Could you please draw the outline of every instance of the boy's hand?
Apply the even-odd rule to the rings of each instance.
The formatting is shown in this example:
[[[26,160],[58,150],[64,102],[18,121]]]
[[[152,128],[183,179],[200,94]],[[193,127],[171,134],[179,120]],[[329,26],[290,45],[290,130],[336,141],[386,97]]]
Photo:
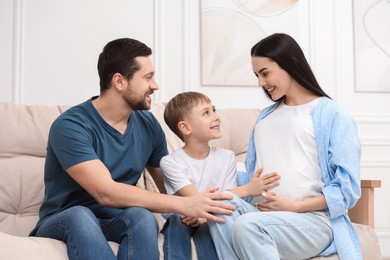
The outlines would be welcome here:
[[[256,196],[261,195],[264,191],[268,191],[270,189],[279,185],[280,175],[276,172],[274,172],[262,175],[264,169],[260,168],[255,172],[253,177],[248,184],[248,190],[251,195],[252,196]]]
[[[198,227],[198,226],[207,221],[206,219],[202,218],[193,218],[182,215],[181,217],[183,224],[188,225],[194,228]]]

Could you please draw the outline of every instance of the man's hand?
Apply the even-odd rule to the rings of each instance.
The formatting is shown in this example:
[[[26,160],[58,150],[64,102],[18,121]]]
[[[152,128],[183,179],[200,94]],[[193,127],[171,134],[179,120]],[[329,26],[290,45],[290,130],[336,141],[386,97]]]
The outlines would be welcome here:
[[[205,218],[216,222],[223,223],[224,219],[218,217],[212,214],[224,214],[231,215],[235,209],[234,206],[226,202],[218,201],[221,200],[230,200],[234,197],[231,194],[218,192],[218,188],[211,188],[192,196],[187,197],[183,197],[182,213],[181,213],[186,216],[194,218]]]

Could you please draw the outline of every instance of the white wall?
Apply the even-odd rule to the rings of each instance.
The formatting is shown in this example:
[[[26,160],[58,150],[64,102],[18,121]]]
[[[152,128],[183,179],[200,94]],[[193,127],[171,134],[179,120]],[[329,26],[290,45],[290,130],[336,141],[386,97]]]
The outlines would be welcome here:
[[[200,41],[199,37],[200,21],[200,1],[164,0],[70,0],[66,1],[54,0],[0,0],[0,77],[3,81],[0,85],[0,102],[8,102],[32,104],[64,104],[73,105],[99,93],[98,79],[96,67],[97,58],[103,47],[110,40],[121,37],[129,37],[139,39],[153,48],[154,52],[153,57],[160,89],[155,95],[154,101],[166,101],[179,92],[187,90],[200,91],[210,96],[217,108],[238,107],[265,107],[269,102],[264,96],[261,89],[255,86],[202,86],[200,82]],[[382,179],[382,188],[376,190],[375,205],[375,223],[384,256],[390,256],[390,204],[385,202],[390,195],[390,116],[390,93],[370,93],[356,92],[354,86],[354,64],[353,45],[352,2],[335,0],[327,1],[301,0],[299,8],[304,50],[322,87],[333,97],[346,105],[351,111],[357,122],[363,146],[362,161],[362,178]]]

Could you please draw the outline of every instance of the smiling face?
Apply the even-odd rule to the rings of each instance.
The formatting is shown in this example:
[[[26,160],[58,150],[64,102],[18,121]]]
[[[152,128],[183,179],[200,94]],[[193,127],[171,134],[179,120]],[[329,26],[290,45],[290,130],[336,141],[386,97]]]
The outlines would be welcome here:
[[[252,67],[255,74],[258,79],[258,85],[264,88],[275,102],[277,100],[285,96],[287,98],[294,93],[294,90],[298,85],[293,78],[274,61],[266,57],[262,57],[254,56],[252,59]]]
[[[178,124],[185,124],[187,130],[182,133],[200,142],[207,142],[211,140],[221,138],[220,123],[220,118],[216,111],[215,107],[212,103],[200,101],[197,105],[192,108],[190,113],[186,116],[184,121],[183,121]]]
[[[127,85],[124,89],[122,93],[122,97],[130,107],[134,110],[146,110],[150,109],[151,105],[151,96],[154,91],[158,89],[158,86],[154,78],[154,67],[152,62],[149,57],[137,57],[136,60],[140,66],[140,69],[134,73],[133,77],[129,80],[127,80]]]

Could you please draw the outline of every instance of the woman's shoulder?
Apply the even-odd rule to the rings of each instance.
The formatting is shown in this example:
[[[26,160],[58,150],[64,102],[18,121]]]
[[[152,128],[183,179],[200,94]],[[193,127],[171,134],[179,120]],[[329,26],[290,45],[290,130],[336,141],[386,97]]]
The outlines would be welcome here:
[[[316,107],[312,110],[312,116],[315,124],[322,125],[328,125],[336,123],[344,125],[349,124],[354,124],[354,120],[352,115],[349,111],[346,106],[339,102],[326,97],[322,97],[321,100]]]
[[[340,114],[349,115],[349,112],[345,105],[339,102],[334,100],[327,97],[322,97],[316,108],[318,110],[319,110],[324,113],[335,114]]]

